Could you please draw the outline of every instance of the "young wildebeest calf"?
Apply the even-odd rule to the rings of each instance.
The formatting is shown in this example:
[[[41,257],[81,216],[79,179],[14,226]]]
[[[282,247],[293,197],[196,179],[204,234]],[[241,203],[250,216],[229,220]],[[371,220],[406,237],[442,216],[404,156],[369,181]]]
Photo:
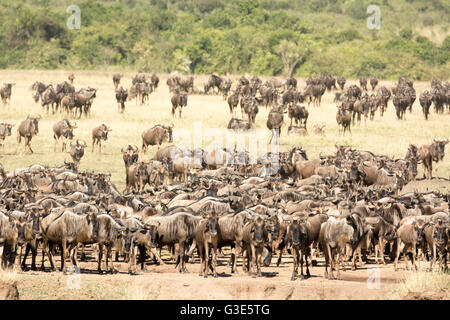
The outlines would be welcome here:
[[[111,129],[104,124],[102,124],[99,126],[94,128],[92,132],[92,136],[93,140],[92,145],[92,152],[94,152],[94,148],[95,144],[97,144],[99,148],[99,153],[101,153],[101,142],[102,140],[106,141],[108,137],[108,132],[112,131],[112,129]]]
[[[0,94],[2,101],[3,104],[9,104],[11,97],[11,90],[13,85],[15,85],[15,83],[6,83],[0,90]]]
[[[195,241],[200,258],[201,262],[201,266],[199,275],[207,278],[208,272],[209,257],[210,253],[210,249],[212,249],[212,258],[211,264],[214,277],[217,277],[217,271],[216,267],[217,257],[217,251],[219,244],[220,231],[217,214],[213,213],[212,212],[211,216],[200,222],[195,235]]]
[[[261,277],[260,255],[261,256],[264,248],[268,241],[268,233],[265,226],[265,219],[261,216],[257,216],[253,222],[249,222],[244,226],[242,243],[247,255],[248,274],[251,275],[254,270],[256,264],[256,273],[258,277]]]
[[[18,129],[18,134],[17,138],[18,142],[19,145],[21,141],[21,137],[25,137],[25,152],[27,148],[27,147],[32,154],[34,150],[32,150],[30,145],[32,137],[39,133],[39,129],[38,125],[39,121],[41,118],[40,114],[38,117],[33,117],[27,116],[27,119],[22,121],[19,126]]]
[[[300,222],[298,218],[294,218],[293,222],[289,227],[286,236],[285,243],[293,248],[293,258],[294,262],[292,275],[291,280],[292,281],[296,280],[298,274],[299,254],[299,249],[301,252],[301,257],[300,261],[301,269],[301,278],[299,279],[304,279],[303,270],[303,258],[305,255],[306,269],[306,276],[310,277],[308,258],[310,254],[310,246],[313,242],[314,238],[308,221],[301,221]]]
[[[398,269],[397,265],[401,250],[405,253],[405,263],[406,269],[412,270],[409,268],[408,259],[406,255],[407,251],[411,251],[412,257],[412,264],[417,271],[418,269],[416,263],[416,250],[417,246],[422,244],[424,238],[423,229],[428,225],[427,223],[422,226],[418,226],[418,224],[415,220],[412,224],[404,224],[398,229],[396,233],[397,240],[397,251],[394,266],[396,272]]]
[[[64,119],[54,124],[53,128],[55,141],[54,150],[56,153],[56,147],[59,139],[61,138],[62,142],[62,152],[66,151],[67,140],[72,140],[73,138],[73,129],[77,128],[76,124],[71,124],[69,120],[65,119]]]
[[[0,147],[2,147],[4,152],[5,145],[4,144],[4,143],[6,136],[11,136],[11,130],[14,125],[15,124],[1,123],[0,124]]]
[[[181,119],[182,109],[182,108],[187,106],[187,94],[183,93],[176,93],[175,95],[171,97],[172,109],[172,116],[175,117],[175,112],[178,107],[179,109],[179,115]]]

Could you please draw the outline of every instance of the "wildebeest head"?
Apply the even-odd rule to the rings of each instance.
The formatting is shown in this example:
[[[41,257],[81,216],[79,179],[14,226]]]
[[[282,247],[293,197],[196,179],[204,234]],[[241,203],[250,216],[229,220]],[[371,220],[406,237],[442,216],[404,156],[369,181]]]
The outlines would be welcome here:
[[[144,227],[147,231],[147,233],[150,238],[150,243],[151,247],[155,247],[157,246],[158,238],[159,238],[158,227],[160,226],[160,222],[156,221],[157,222],[146,223]]]
[[[99,223],[96,214],[91,212],[92,213],[88,213],[86,216],[87,223],[89,226],[92,225],[92,238],[97,240],[99,228]]]
[[[445,155],[445,145],[450,142],[449,141],[448,139],[442,140],[434,139],[434,144],[436,144],[436,148],[438,153],[438,158],[441,162],[442,161]],[[434,159],[434,154],[433,157]]]
[[[438,219],[437,225],[434,227],[433,238],[438,247],[444,247],[447,245],[448,241],[448,228],[445,224],[441,219]]]
[[[169,142],[173,142],[173,137],[172,130],[173,126],[164,126],[164,127],[166,130],[166,138],[167,138]]]
[[[0,135],[7,136],[11,136],[12,133],[10,132],[13,130],[11,130],[14,125],[15,124],[1,123],[0,126]]]
[[[300,244],[301,236],[301,228],[300,224],[299,219],[294,219],[289,227],[290,236],[291,236],[292,245],[295,246],[299,245]]]
[[[108,132],[112,131],[113,130],[109,128],[109,127],[104,124],[102,124],[100,130],[100,137],[101,139],[106,141],[108,137]]]
[[[28,124],[27,133],[34,135],[39,133],[39,121],[41,118],[41,116],[39,114],[38,117],[30,117],[28,114],[27,119],[28,120],[29,120]]]
[[[80,142],[80,140],[76,140],[76,143],[72,142],[70,145],[71,148],[70,153],[71,156],[74,161],[79,162],[83,156],[84,154],[84,150],[87,146],[86,142],[84,141]]]
[[[254,223],[251,231],[253,232],[253,240],[255,241],[256,245],[261,245],[265,242],[267,237],[267,233],[265,227],[265,221],[263,217],[259,216],[257,216],[254,221]]]
[[[129,145],[125,148],[122,148],[121,151],[123,155],[123,159],[125,163],[125,166],[128,167],[137,162],[138,160],[139,154],[139,150],[137,146],[133,146]]]
[[[205,226],[205,233],[207,233],[212,237],[216,237],[218,233],[218,218],[216,213],[212,213],[207,219]]]

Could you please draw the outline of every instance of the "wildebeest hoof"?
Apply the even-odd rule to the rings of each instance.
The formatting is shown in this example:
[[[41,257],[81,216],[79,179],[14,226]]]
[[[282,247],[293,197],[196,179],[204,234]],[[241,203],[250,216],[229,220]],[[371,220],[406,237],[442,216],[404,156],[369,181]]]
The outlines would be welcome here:
[[[291,281],[295,281],[296,279],[295,275],[294,277],[293,275],[290,280]]]
[[[205,273],[204,278],[207,278],[209,276],[206,274]]]
[[[214,278],[218,278],[218,275],[216,274],[214,274]]]

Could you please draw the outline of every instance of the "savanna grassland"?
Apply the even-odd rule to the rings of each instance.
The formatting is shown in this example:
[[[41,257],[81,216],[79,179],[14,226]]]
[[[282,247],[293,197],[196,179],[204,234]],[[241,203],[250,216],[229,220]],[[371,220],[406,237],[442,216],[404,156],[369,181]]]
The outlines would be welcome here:
[[[226,127],[231,117],[227,102],[220,96],[191,95],[180,119],[177,112],[175,119],[171,114],[170,94],[166,83],[167,75],[160,75],[160,84],[157,90],[150,95],[149,105],[137,106],[135,100],[126,102],[126,109],[123,114],[119,114],[113,88],[112,73],[105,72],[81,71],[75,73],[75,89],[90,86],[98,89],[91,111],[91,118],[71,119],[79,126],[74,131],[75,138],[85,140],[88,145],[80,165],[80,170],[93,170],[97,172],[110,172],[112,181],[125,182],[125,171],[120,149],[128,144],[137,145],[140,149],[142,144],[141,133],[156,124],[174,125],[174,143],[186,145],[186,142],[200,141],[197,128],[201,128],[203,142],[202,146],[206,149],[216,146],[226,146]],[[280,140],[280,151],[287,151],[293,146],[302,146],[311,158],[316,158],[320,155],[335,153],[335,144],[343,144],[396,158],[403,158],[410,143],[420,145],[432,142],[433,138],[445,138],[450,136],[450,114],[436,115],[433,111],[428,121],[424,120],[418,98],[415,102],[412,113],[407,112],[405,121],[396,120],[394,108],[391,100],[386,114],[381,118],[378,111],[374,121],[352,126],[352,134],[340,135],[336,121],[336,103],[333,102],[335,92],[325,92],[320,107],[310,106],[308,124],[309,137],[288,137],[287,131],[290,121],[286,114]],[[68,71],[9,71],[0,71],[0,82],[14,82],[10,106],[1,106],[1,121],[15,124],[12,136],[6,139],[5,150],[1,155],[0,161],[7,171],[37,163],[53,166],[71,160],[70,154],[61,152],[61,143],[54,153],[53,124],[67,116],[59,111],[54,114],[45,112],[41,106],[33,101],[31,87],[32,83],[37,80],[47,83],[58,83],[67,79]],[[24,153],[24,144],[17,145],[17,129],[21,120],[29,115],[41,114],[42,118],[39,123],[39,133],[31,142],[34,154]],[[270,150],[268,143],[270,136],[266,123],[269,110],[260,106],[256,121],[256,135],[259,139],[258,151]],[[112,128],[100,154],[97,149],[92,153],[92,129],[103,122]],[[438,165],[433,175],[448,179],[450,175],[450,156],[447,155]],[[325,125],[325,137],[317,136],[312,133],[312,126],[316,123]],[[429,82],[416,82],[414,85],[418,95],[429,87]],[[449,189],[449,181],[423,182],[427,186],[437,186]],[[195,76],[194,86],[201,89],[208,76]],[[125,73],[121,83],[126,89],[131,86],[131,73]],[[157,149],[154,145],[146,155],[140,154],[140,160],[150,160]],[[255,137],[250,135],[245,141],[247,148],[255,143]],[[395,82],[382,80],[380,84],[391,88]],[[304,90],[305,84],[304,79],[300,79],[298,87]],[[422,178],[423,172],[420,165],[418,178]],[[358,82],[351,79],[346,86]],[[236,115],[241,118],[239,106]]]
[[[162,258],[169,262],[164,266],[148,265],[149,272],[136,276],[129,276],[126,263],[115,264],[120,273],[113,275],[99,275],[95,273],[96,265],[93,253],[87,262],[81,262],[82,273],[77,279],[79,287],[71,287],[73,276],[55,272],[41,272],[3,271],[0,275],[8,281],[16,283],[20,299],[391,299],[418,298],[448,299],[448,275],[422,272],[411,277],[411,273],[401,267],[399,272],[394,272],[392,265],[380,266],[380,286],[368,288],[367,281],[372,272],[366,265],[355,271],[347,271],[342,274],[343,281],[328,281],[323,276],[323,259],[319,259],[319,267],[311,268],[312,277],[306,281],[289,281],[292,268],[292,259],[289,255],[280,267],[271,266],[263,269],[263,277],[259,279],[250,278],[244,273],[232,276],[225,257],[219,258],[218,268],[219,278],[204,279],[197,276],[199,264],[188,264],[189,274],[179,274],[169,259],[168,252],[164,249]],[[98,89],[92,108],[92,118],[71,119],[79,125],[75,132],[75,138],[85,140],[88,145],[80,164],[80,170],[93,170],[97,172],[110,172],[112,181],[123,191],[125,183],[125,171],[120,149],[129,144],[134,144],[141,148],[141,134],[143,130],[159,123],[174,126],[174,143],[192,140],[195,126],[201,123],[204,148],[211,146],[211,141],[223,141],[230,116],[227,103],[219,96],[190,95],[181,119],[171,115],[170,93],[166,84],[167,74],[160,74],[160,87],[150,95],[150,105],[137,106],[134,100],[127,102],[124,115],[118,113],[111,72],[76,71],[74,84],[77,89],[90,86]],[[334,92],[326,92],[319,107],[310,106],[308,123],[309,137],[287,137],[289,121],[286,115],[280,141],[280,150],[285,151],[300,144],[311,158],[317,158],[321,154],[335,153],[335,144],[344,144],[397,158],[404,157],[409,143],[420,145],[431,142],[433,138],[450,137],[450,114],[438,115],[433,112],[428,121],[424,120],[418,100],[414,105],[412,114],[406,113],[406,121],[397,121],[391,101],[383,119],[377,114],[375,120],[352,127],[352,134],[340,135],[336,122],[336,105],[333,101]],[[69,154],[60,152],[61,144],[55,153],[52,127],[55,122],[64,118],[64,114],[43,111],[32,99],[31,84],[37,80],[53,84],[65,81],[70,71],[36,71],[8,70],[0,72],[0,82],[15,82],[10,106],[1,106],[1,122],[15,123],[12,136],[6,139],[5,151],[1,153],[0,161],[7,171],[37,163],[52,166],[71,160]],[[17,126],[28,115],[40,114],[39,133],[32,141],[33,154],[24,154],[24,145],[17,146]],[[101,153],[91,151],[92,128],[104,122],[112,129]],[[444,192],[449,192],[450,181],[442,179],[412,181],[403,191],[440,189]],[[262,106],[256,118],[256,132],[261,134],[261,143],[267,147],[269,132],[266,126],[268,110]],[[433,174],[446,179],[450,176],[450,156],[447,155]],[[314,123],[325,124],[325,137],[312,135],[312,127]],[[415,81],[417,96],[428,87],[430,83]],[[194,86],[201,89],[208,76],[195,76]],[[130,88],[132,73],[125,73],[120,85]],[[150,160],[157,149],[152,146],[146,155],[140,154],[140,160]],[[393,86],[393,81],[381,81],[381,85]],[[305,88],[304,79],[299,79],[299,89]],[[254,140],[246,140],[246,146],[254,145]],[[419,178],[424,173],[419,167]],[[351,79],[347,85],[357,82]],[[240,116],[239,107],[236,115]]]

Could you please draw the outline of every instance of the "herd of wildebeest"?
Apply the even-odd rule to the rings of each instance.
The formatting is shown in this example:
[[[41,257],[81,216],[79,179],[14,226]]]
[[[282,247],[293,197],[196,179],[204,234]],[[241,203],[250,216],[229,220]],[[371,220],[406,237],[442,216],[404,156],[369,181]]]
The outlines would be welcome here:
[[[121,192],[110,180],[110,175],[78,170],[87,144],[79,139],[71,143],[69,152],[73,160],[58,167],[50,167],[37,164],[7,172],[0,165],[0,239],[3,248],[1,268],[9,268],[18,262],[24,270],[37,270],[36,257],[41,247],[43,271],[47,257],[52,271],[56,269],[54,253],[61,254],[61,270],[65,272],[69,262],[80,267],[79,258],[85,261],[87,253],[97,252],[98,271],[102,272],[103,252],[106,248],[105,267],[107,272],[115,272],[114,262],[127,262],[129,273],[138,274],[137,261],[143,271],[149,263],[162,264],[161,249],[166,247],[179,271],[185,273],[196,252],[200,259],[200,275],[206,277],[210,272],[218,277],[217,259],[224,247],[231,247],[229,263],[232,273],[238,273],[237,263],[240,258],[242,270],[254,276],[262,276],[261,268],[270,265],[275,255],[277,267],[281,264],[283,254],[289,253],[293,258],[292,280],[297,279],[299,265],[301,279],[310,276],[310,265],[317,266],[317,258],[322,254],[325,259],[325,277],[332,279],[340,278],[340,270],[350,265],[353,270],[365,263],[386,263],[387,256],[397,270],[399,257],[403,258],[408,269],[410,260],[417,271],[419,261],[429,260],[429,270],[439,259],[439,269],[447,270],[450,194],[437,191],[422,193],[417,191],[398,195],[405,185],[416,179],[418,165],[423,164],[425,177],[431,180],[433,164],[443,160],[448,139],[435,139],[427,145],[409,145],[404,158],[396,159],[347,146],[336,145],[336,152],[312,160],[301,147],[293,147],[289,152],[267,153],[255,159],[247,150],[206,149],[183,150],[174,145],[160,146],[165,142],[172,142],[172,126],[157,125],[142,132],[142,148],[129,144],[121,149],[126,176],[126,188]],[[291,118],[290,132],[297,128],[307,132],[308,109],[299,103],[307,102],[319,106],[325,90],[336,89],[335,100],[338,104],[337,121],[345,133],[355,121],[361,122],[361,117],[373,119],[378,108],[382,117],[392,96],[398,119],[405,119],[406,110],[411,108],[416,98],[413,82],[403,76],[391,90],[383,86],[376,91],[378,79],[371,77],[372,94],[368,94],[367,79],[360,78],[360,87],[352,85],[345,89],[346,78],[326,75],[308,79],[305,90],[298,90],[296,78],[267,80],[264,84],[258,77],[242,76],[234,88],[229,78],[211,74],[203,90],[196,90],[193,77],[183,77],[173,73],[166,81],[172,95],[172,114],[186,106],[188,94],[221,94],[228,103],[232,116],[227,129],[241,131],[254,129],[258,106],[271,107],[266,125],[276,138],[280,136],[284,112]],[[69,80],[57,85],[33,84],[35,100],[48,110],[65,112],[69,116],[88,116],[97,91],[91,87],[75,91],[72,74]],[[113,80],[119,112],[124,112],[126,100],[136,98],[136,103],[145,104],[160,82],[156,75],[137,74],[129,91],[120,86],[121,74],[115,74]],[[430,89],[420,95],[420,102],[427,120],[432,102],[438,115],[449,109],[450,84],[433,78]],[[62,151],[67,150],[67,141],[73,139],[75,124],[64,118],[53,126],[55,145],[62,139]],[[37,134],[40,117],[29,117],[18,126],[18,143],[23,136],[29,152],[32,137]],[[106,140],[111,129],[103,123],[92,131],[92,150]],[[148,162],[139,161],[139,155],[153,145],[159,146],[152,160]],[[7,84],[0,92],[4,104],[9,102],[12,84]],[[0,139],[11,135],[12,124],[0,124]],[[242,118],[236,118],[235,111],[240,102]],[[323,127],[315,126],[314,133],[323,135]],[[27,266],[27,256],[31,253],[31,266]],[[301,127],[292,127],[294,119]],[[337,92],[336,82],[342,90]]]

